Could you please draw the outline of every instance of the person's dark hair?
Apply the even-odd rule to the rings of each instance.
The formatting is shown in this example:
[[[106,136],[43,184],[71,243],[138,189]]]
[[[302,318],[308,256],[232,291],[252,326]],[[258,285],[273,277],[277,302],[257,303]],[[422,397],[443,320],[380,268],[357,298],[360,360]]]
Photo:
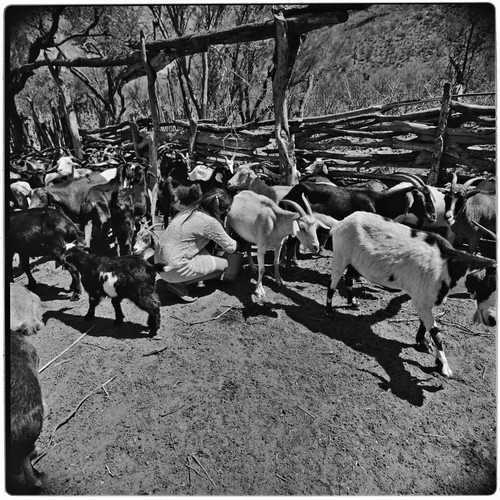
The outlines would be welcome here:
[[[184,210],[191,213],[186,219],[187,221],[196,210],[201,211],[213,217],[222,224],[222,219],[229,210],[232,202],[232,198],[226,190],[221,188],[214,188],[201,196],[201,198],[193,203]]]

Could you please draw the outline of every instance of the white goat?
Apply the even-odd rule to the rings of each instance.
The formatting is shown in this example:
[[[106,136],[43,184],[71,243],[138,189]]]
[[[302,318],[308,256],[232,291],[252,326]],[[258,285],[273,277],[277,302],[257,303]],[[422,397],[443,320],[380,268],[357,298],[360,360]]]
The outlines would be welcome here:
[[[409,294],[420,318],[421,322],[417,335],[417,343],[429,353],[430,349],[424,334],[429,331],[436,348],[436,364],[441,367],[443,375],[451,378],[452,374],[443,350],[442,337],[433,317],[432,308],[442,303],[448,292],[469,269],[483,268],[496,265],[495,261],[456,250],[443,237],[422,231],[418,231],[375,214],[364,212],[356,212],[341,221],[331,232],[333,250],[331,281],[328,290],[326,306],[327,314],[332,315],[332,298],[338,283],[346,267],[351,265],[366,279],[376,284],[394,289],[401,290]]]
[[[75,164],[72,158],[68,156],[64,156],[58,159],[56,168],[56,172],[52,173],[48,173],[45,177],[45,185],[47,186],[55,180],[59,178],[66,178],[76,179],[92,174],[92,170],[84,168],[75,168]]]
[[[250,190],[258,194],[266,196],[276,203],[277,203],[291,190],[292,186],[269,186],[248,166],[243,165],[238,168],[236,172],[227,183],[227,189]]]
[[[255,293],[257,297],[263,297],[265,293],[262,283],[265,268],[264,259],[266,250],[274,250],[274,268],[276,281],[279,285],[283,284],[279,271],[280,252],[284,239],[291,234],[298,237],[302,244],[309,250],[316,253],[320,250],[316,232],[318,225],[324,225],[313,216],[309,203],[304,195],[304,202],[309,211],[308,215],[296,202],[286,201],[298,211],[296,212],[284,210],[266,196],[257,194],[246,189],[235,196],[227,217],[227,224],[241,237],[247,241],[257,245],[258,269],[258,278]]]

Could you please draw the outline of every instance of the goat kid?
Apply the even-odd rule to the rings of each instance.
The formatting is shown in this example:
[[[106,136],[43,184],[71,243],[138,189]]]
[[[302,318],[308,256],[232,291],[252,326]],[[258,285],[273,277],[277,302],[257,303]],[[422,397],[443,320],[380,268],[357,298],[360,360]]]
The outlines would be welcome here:
[[[260,299],[265,293],[262,283],[265,267],[265,256],[266,250],[274,250],[274,268],[276,282],[280,285],[284,284],[279,272],[280,252],[284,239],[291,234],[298,237],[302,244],[310,251],[316,253],[320,250],[316,231],[319,225],[324,226],[312,214],[310,206],[304,196],[304,202],[309,211],[308,215],[296,202],[287,202],[298,211],[294,212],[283,209],[267,197],[248,190],[244,190],[236,195],[227,216],[227,224],[242,238],[248,242],[257,245],[258,271],[258,278],[255,293]]]
[[[155,337],[160,326],[160,302],[155,290],[155,284],[156,272],[164,271],[166,266],[162,264],[150,264],[138,256],[106,257],[89,254],[79,247],[68,245],[67,249],[61,257],[62,264],[73,266],[80,272],[83,286],[89,296],[89,309],[84,320],[92,320],[95,316],[95,310],[101,299],[107,296],[110,297],[115,311],[115,325],[123,324],[124,315],[121,309],[121,301],[126,298],[130,300],[141,309],[148,313],[148,323],[150,337]]]
[[[472,320],[476,324],[482,324],[491,327],[496,325],[497,284],[496,267],[488,267],[488,268],[474,271],[468,274],[466,278],[465,285],[472,298],[476,299],[477,305],[477,309]]]
[[[417,343],[424,351],[431,351],[425,337],[425,332],[429,331],[436,348],[436,363],[447,378],[452,376],[443,348],[442,335],[434,320],[431,308],[442,303],[448,292],[469,269],[482,268],[496,265],[495,261],[456,250],[443,237],[422,231],[418,231],[375,214],[364,212],[356,212],[338,223],[331,233],[333,250],[331,280],[327,294],[326,309],[327,315],[332,315],[332,298],[343,272],[347,266],[351,266],[364,277],[373,283],[393,289],[401,290],[409,294],[420,318],[421,322],[417,335]]]

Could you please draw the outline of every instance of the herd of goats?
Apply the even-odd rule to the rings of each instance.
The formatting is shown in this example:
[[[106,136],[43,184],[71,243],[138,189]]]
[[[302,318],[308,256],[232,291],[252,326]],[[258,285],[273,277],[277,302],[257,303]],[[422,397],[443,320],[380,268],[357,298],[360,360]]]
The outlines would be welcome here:
[[[332,297],[343,275],[347,288],[347,302],[353,307],[359,306],[353,290],[354,280],[360,276],[378,285],[405,292],[410,296],[420,318],[417,340],[418,348],[432,353],[426,334],[433,340],[437,367],[446,378],[453,376],[443,349],[442,336],[432,314],[433,307],[442,303],[450,289],[466,275],[466,287],[478,302],[473,321],[489,326],[496,326],[496,261],[476,254],[481,237],[496,240],[496,186],[494,178],[475,177],[460,185],[454,173],[447,186],[440,188],[426,185],[419,176],[406,173],[387,174],[371,180],[359,182],[331,178],[324,162],[319,159],[300,172],[300,181],[294,186],[281,185],[279,175],[262,163],[235,165],[234,158],[210,165],[192,165],[188,156],[173,150],[163,152],[157,179],[146,162],[113,151],[83,168],[73,157],[65,155],[48,161],[39,155],[12,160],[10,172],[10,209],[6,246],[12,283],[14,254],[18,254],[21,268],[27,274],[29,290],[37,286],[30,269],[30,257],[54,257],[71,276],[71,300],[79,300],[84,287],[89,297],[89,309],[85,319],[91,320],[101,299],[110,296],[118,324],[125,320],[120,303],[126,298],[148,313],[149,335],[154,338],[160,327],[160,302],[155,290],[156,273],[164,266],[151,262],[158,236],[151,221],[151,184],[158,184],[158,210],[166,227],[171,217],[214,188],[225,188],[234,198],[225,222],[227,230],[246,244],[250,269],[258,272],[255,297],[263,298],[264,257],[267,250],[274,250],[274,274],[277,284],[283,284],[279,271],[282,247],[286,246],[286,267],[296,264],[297,253],[301,248],[316,255],[325,244],[331,246],[331,278],[326,297],[326,313],[333,316]],[[31,456],[43,422],[43,407],[38,379],[38,355],[25,336],[36,332],[43,324],[39,298],[25,287],[10,283],[10,412],[9,467],[12,477],[23,477],[26,484],[36,487],[42,486],[31,465]],[[256,245],[258,269],[252,259],[251,246]],[[458,249],[467,241],[467,251]]]

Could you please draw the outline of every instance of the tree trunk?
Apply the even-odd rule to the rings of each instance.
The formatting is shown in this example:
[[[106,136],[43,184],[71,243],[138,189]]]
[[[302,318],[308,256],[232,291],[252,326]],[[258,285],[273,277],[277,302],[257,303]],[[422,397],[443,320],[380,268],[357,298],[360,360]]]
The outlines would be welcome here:
[[[441,109],[438,127],[438,131],[434,146],[431,164],[431,168],[426,183],[434,187],[438,181],[444,174],[440,168],[440,163],[444,148],[444,142],[449,114],[451,107],[451,87],[450,83],[445,83]]]
[[[275,137],[280,159],[280,172],[286,176],[286,181],[288,185],[294,185],[297,181],[297,176],[296,163],[294,151],[294,137],[289,132],[287,103],[289,78],[300,46],[300,37],[291,35],[287,31],[286,22],[281,9],[273,12],[275,23],[276,32],[274,61],[275,65],[273,79],[273,95],[275,118]]]
[[[202,52],[202,67],[203,71],[202,76],[202,97],[201,112],[200,119],[207,119],[208,99],[208,86],[209,80],[208,56],[207,52]]]
[[[59,76],[57,71],[52,65],[48,64],[49,70],[59,89],[61,102],[66,121],[70,134],[74,152],[76,158],[83,159],[83,152],[79,130],[78,120],[68,88],[66,86]],[[44,55],[47,62],[49,62],[46,52]]]
[[[151,209],[152,223],[156,224],[156,205],[158,193],[158,178],[159,174],[158,163],[158,153],[160,129],[160,124],[158,111],[158,107],[155,90],[156,74],[148,63],[145,42],[145,37],[141,30],[141,56],[147,78],[147,82],[153,129],[152,136],[149,147],[149,162],[152,168],[152,172],[154,176],[152,181],[147,181],[148,186],[151,190]]]
[[[10,139],[12,146],[13,153],[20,153],[22,152],[25,139],[24,135],[23,122],[18,112],[17,107],[15,101],[15,97],[8,92],[6,96],[7,113],[11,122],[10,133],[11,136]]]

